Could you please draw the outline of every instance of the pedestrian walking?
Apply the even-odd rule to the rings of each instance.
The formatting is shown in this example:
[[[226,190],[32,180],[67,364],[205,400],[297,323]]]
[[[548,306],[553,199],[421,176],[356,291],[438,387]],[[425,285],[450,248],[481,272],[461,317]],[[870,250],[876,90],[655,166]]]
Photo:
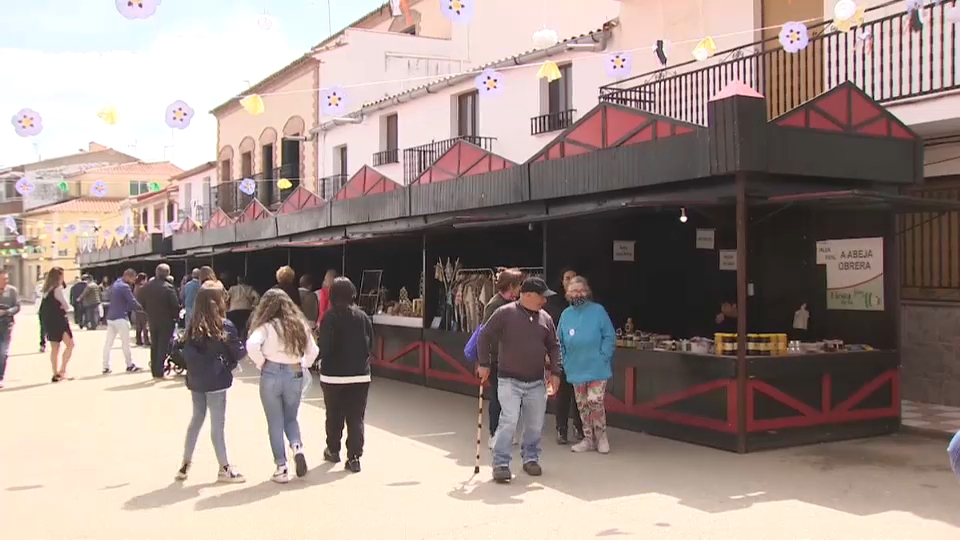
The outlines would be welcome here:
[[[142,287],[136,298],[142,306],[152,340],[150,344],[150,365],[151,373],[154,379],[162,379],[164,374],[164,363],[179,315],[180,308],[175,288],[169,279],[171,270],[167,264],[161,263],[155,269],[155,278]]]
[[[604,406],[607,382],[613,375],[612,366],[616,337],[614,327],[604,307],[593,301],[592,291],[586,279],[579,276],[568,281],[565,295],[570,304],[562,313],[558,327],[558,334],[566,379],[572,384],[579,413],[582,419],[584,438],[570,448],[575,452],[585,452],[595,450],[602,454],[611,452],[606,430],[606,416]]]
[[[8,272],[5,268],[0,270],[0,389],[4,388],[4,378],[6,370],[15,316],[19,313],[21,305],[18,290],[13,286],[9,284],[9,277]]]
[[[486,303],[481,320],[481,325],[485,324],[497,309],[517,300],[523,279],[523,273],[517,268],[500,269],[496,277],[495,286],[497,293]],[[490,368],[487,380],[486,392],[489,397],[488,412],[490,439],[490,447],[492,448],[493,440],[499,421],[501,409],[498,396],[497,349],[493,348],[490,354]]]
[[[84,325],[85,313],[80,302],[80,297],[88,284],[86,275],[75,278],[69,292],[69,300],[74,312],[74,321],[77,326],[82,328]]]
[[[494,436],[493,455],[493,480],[499,483],[508,483],[512,477],[510,467],[513,439],[518,426],[522,426],[521,445],[522,468],[529,476],[540,476],[541,435],[546,409],[548,387],[553,390],[558,386],[562,363],[555,327],[548,313],[542,309],[548,297],[555,294],[541,278],[531,277],[524,280],[520,289],[520,299],[497,309],[481,330],[478,341],[478,373],[483,381],[489,379],[492,349],[497,346],[498,378],[498,394],[501,410],[498,427]],[[544,359],[549,358],[550,380],[545,382]]]
[[[187,367],[186,385],[191,394],[193,409],[191,420],[187,429],[182,464],[176,476],[179,481],[185,480],[191,467],[193,455],[208,408],[211,420],[211,438],[218,464],[218,482],[241,483],[246,479],[229,464],[225,440],[225,417],[227,393],[233,382],[232,372],[246,352],[236,328],[226,317],[226,308],[222,291],[211,287],[204,287],[197,294],[194,314],[185,331],[182,342],[184,361]],[[153,281],[169,285],[169,291],[176,300],[176,292],[166,279],[159,279],[160,269],[158,268],[158,278]],[[165,289],[162,294],[167,297]]]
[[[40,353],[44,353],[46,350],[46,335],[44,329],[42,316],[38,309],[37,313],[39,325],[39,349]],[[36,284],[34,293],[35,303],[39,305],[41,303],[43,296],[43,281]]]
[[[284,442],[285,434],[294,458],[296,476],[301,477],[307,473],[307,463],[304,456],[300,428],[297,417],[304,384],[304,376],[310,376],[307,370],[318,354],[317,345],[302,314],[285,292],[278,289],[271,289],[266,292],[251,316],[250,324],[251,332],[246,344],[248,354],[261,372],[260,387],[260,396],[267,422],[269,440],[276,468],[271,480],[278,483],[287,483],[290,479]]]
[[[200,288],[200,268],[194,268],[191,274],[191,278],[182,289],[182,297],[181,299],[185,313],[184,318],[184,326],[189,325],[190,318],[194,308],[195,300]]]
[[[338,275],[337,271],[333,269],[328,269],[325,274],[320,288],[316,292],[318,300],[318,317],[316,323],[318,329],[323,317],[330,308],[329,290]]]
[[[150,347],[151,345],[147,316],[144,311],[137,311],[132,313],[135,332],[135,340],[137,346],[145,346]],[[133,288],[134,297],[139,300],[139,293],[148,281],[148,277],[146,273],[140,272],[137,276]]]
[[[101,317],[100,314],[103,290],[100,285],[93,280],[92,276],[86,275],[87,285],[84,289],[80,297],[79,301],[81,308],[85,313],[84,317],[84,321],[88,330],[94,330],[98,329]]]
[[[313,289],[313,281],[311,275],[302,275],[299,281],[300,286],[298,290],[300,299],[300,303],[301,309],[312,330],[316,330],[319,317],[319,298]]]
[[[560,377],[560,381],[554,401],[557,434],[556,439],[558,444],[565,445],[569,442],[569,422],[572,410],[573,424],[573,437],[577,443],[583,439],[583,425],[575,398],[573,386],[566,380],[565,368]],[[570,268],[564,268],[560,274],[561,293],[549,298],[544,309],[549,313],[554,324],[558,326],[561,315],[570,304],[566,299],[565,293],[570,281],[578,275],[576,271]],[[568,363],[564,361],[564,369]]]
[[[110,363],[110,351],[118,335],[120,339],[122,352],[125,360],[127,372],[138,372],[142,369],[133,363],[130,339],[131,324],[129,318],[130,313],[137,311],[142,311],[142,307],[133,295],[131,287],[135,280],[137,273],[134,269],[128,269],[123,272],[122,276],[113,283],[109,290],[108,296],[109,302],[106,315],[107,327],[103,350],[103,366],[102,373],[107,374],[111,372]]]
[[[292,267],[288,266],[281,266],[276,273],[276,284],[274,288],[284,291],[289,296],[291,300],[298,309],[301,309],[301,302],[299,289],[295,283],[296,274]]]
[[[227,318],[231,320],[237,328],[240,333],[241,339],[246,340],[248,333],[248,324],[251,313],[258,303],[261,298],[255,289],[246,283],[246,276],[237,276],[237,283],[229,288],[227,292]]]
[[[354,284],[346,277],[337,277],[329,288],[331,308],[322,319],[319,331],[319,347],[322,358],[320,365],[320,379],[326,411],[326,446],[323,459],[334,464],[340,461],[341,441],[345,424],[347,431],[346,447],[347,453],[346,469],[356,473],[361,471],[360,461],[364,446],[364,420],[371,377],[370,364],[374,338],[371,320],[354,302],[357,293]]]
[[[51,344],[50,357],[52,372],[51,382],[57,382],[66,378],[66,369],[72,355],[74,344],[72,333],[67,317],[70,307],[64,293],[63,274],[63,269],[59,267],[53,267],[47,273],[42,289],[42,299],[40,304],[39,311],[46,339]],[[64,345],[62,359],[58,359],[61,343]]]

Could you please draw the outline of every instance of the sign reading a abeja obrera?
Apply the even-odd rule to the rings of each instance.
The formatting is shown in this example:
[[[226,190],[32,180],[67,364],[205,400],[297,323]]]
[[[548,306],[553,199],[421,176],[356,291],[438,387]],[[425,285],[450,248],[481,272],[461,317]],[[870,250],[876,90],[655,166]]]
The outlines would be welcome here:
[[[821,241],[817,243],[817,253],[818,263],[826,265],[827,274],[827,309],[838,310],[859,310],[880,311],[884,310],[884,285],[883,238],[859,238]]]

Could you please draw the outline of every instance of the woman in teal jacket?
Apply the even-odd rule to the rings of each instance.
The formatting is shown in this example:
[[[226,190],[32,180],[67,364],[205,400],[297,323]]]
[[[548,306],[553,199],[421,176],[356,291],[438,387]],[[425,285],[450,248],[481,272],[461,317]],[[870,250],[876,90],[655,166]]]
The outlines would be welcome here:
[[[592,301],[592,292],[585,278],[578,276],[570,281],[566,289],[566,296],[571,305],[563,311],[559,321],[558,334],[566,379],[573,385],[576,401],[583,424],[584,439],[572,447],[573,452],[584,452],[594,450],[604,454],[610,451],[606,430],[606,418],[604,406],[606,383],[612,376],[612,363],[615,346],[615,329],[604,307]]]

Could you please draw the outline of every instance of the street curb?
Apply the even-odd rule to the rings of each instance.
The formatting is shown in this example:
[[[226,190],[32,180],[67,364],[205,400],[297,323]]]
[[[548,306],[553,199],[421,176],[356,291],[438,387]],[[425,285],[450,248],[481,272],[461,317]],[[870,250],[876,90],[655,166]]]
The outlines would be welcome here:
[[[910,426],[901,424],[900,433],[910,435],[914,435],[937,440],[950,441],[955,434],[948,432],[942,430]]]

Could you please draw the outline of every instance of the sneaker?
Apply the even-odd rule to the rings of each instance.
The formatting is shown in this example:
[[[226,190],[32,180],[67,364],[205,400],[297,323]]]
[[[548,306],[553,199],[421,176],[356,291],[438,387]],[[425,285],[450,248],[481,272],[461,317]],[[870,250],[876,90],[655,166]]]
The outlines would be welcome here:
[[[218,476],[218,482],[229,483],[244,483],[246,480],[243,475],[234,470],[232,466],[227,465],[219,469]]]
[[[558,427],[557,430],[556,440],[558,445],[564,445],[568,444],[568,433],[567,428],[563,427]]]
[[[102,374],[104,375],[112,373],[110,368],[103,368],[102,370]]]
[[[141,369],[140,367],[135,365],[131,365],[126,368],[126,372],[130,373],[134,373],[142,371],[142,367]]]
[[[523,469],[528,475],[533,476],[542,476],[542,469],[538,462],[532,461],[523,464]]]
[[[282,484],[288,483],[290,480],[289,472],[287,466],[283,465],[284,466],[278,466],[271,478],[271,481]]]
[[[574,438],[577,442],[582,441],[585,437],[582,427],[578,427],[575,425],[573,429],[574,437]]]
[[[576,453],[580,453],[592,451],[596,449],[594,445],[592,440],[585,438],[571,447],[571,451]]]
[[[346,470],[348,470],[354,473],[360,473],[361,469],[359,458],[354,457],[348,458],[347,462],[345,466]]]
[[[599,454],[608,454],[610,451],[610,445],[607,437],[604,433],[603,435],[599,436],[597,441],[596,448]]]
[[[180,469],[178,471],[175,477],[176,481],[183,481],[187,479],[187,478],[191,463],[189,462],[184,462]]]
[[[323,453],[323,457],[325,461],[332,463],[339,463],[341,460],[339,452],[332,452],[329,448],[325,448]]]
[[[508,466],[494,466],[492,473],[492,477],[495,482],[503,484],[509,483],[512,478],[512,474]]]
[[[306,474],[308,469],[306,460],[302,450],[302,446],[298,444],[294,445],[291,445],[292,451],[294,455],[296,477],[302,477]]]

